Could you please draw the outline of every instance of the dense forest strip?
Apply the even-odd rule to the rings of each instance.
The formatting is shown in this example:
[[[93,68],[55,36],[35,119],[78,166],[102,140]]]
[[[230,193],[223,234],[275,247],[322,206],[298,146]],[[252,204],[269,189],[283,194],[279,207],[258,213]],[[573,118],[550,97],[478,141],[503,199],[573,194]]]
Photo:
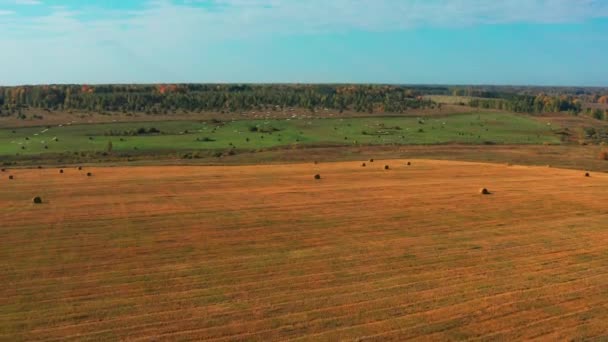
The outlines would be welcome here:
[[[313,112],[320,109],[366,113],[402,113],[409,110],[440,108],[442,104],[429,99],[426,95],[450,95],[471,97],[469,105],[473,107],[531,113],[556,112],[569,112],[576,114],[586,110],[594,115],[604,115],[603,111],[591,112],[591,104],[608,104],[608,90],[599,88],[549,88],[437,86],[375,85],[307,85],[197,84],[159,84],[155,85],[57,85],[0,87],[0,116],[22,115],[23,110],[33,108],[54,111],[77,111],[139,113],[159,115],[181,112],[236,112],[253,110],[280,111],[289,108],[301,108]]]

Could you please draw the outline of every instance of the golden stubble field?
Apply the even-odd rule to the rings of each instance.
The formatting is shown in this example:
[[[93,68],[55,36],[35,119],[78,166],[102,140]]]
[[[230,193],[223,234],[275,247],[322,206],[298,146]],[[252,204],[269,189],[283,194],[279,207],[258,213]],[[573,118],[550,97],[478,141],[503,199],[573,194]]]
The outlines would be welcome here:
[[[508,340],[533,338],[557,340],[608,336],[608,175],[550,168],[440,161],[413,160],[410,167],[402,160],[368,162],[363,168],[361,162],[229,167],[132,167],[68,169],[10,170],[0,174],[0,340],[228,340],[435,340]],[[493,195],[479,195],[480,187],[488,187]],[[33,196],[42,196],[43,205],[32,204]],[[317,182],[312,176],[318,172],[323,178]]]

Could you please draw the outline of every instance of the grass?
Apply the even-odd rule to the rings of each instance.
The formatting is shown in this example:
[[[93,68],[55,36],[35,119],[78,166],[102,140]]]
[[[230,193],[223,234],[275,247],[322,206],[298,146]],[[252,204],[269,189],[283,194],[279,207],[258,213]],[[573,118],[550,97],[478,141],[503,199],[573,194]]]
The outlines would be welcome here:
[[[322,118],[314,119],[249,120],[222,122],[173,121],[157,122],[92,124],[0,129],[0,155],[10,156],[39,155],[52,153],[105,152],[110,140],[113,152],[161,153],[170,151],[221,150],[235,149],[240,150],[255,150],[279,147],[336,145],[342,146],[439,144],[450,143],[477,144],[527,144],[560,143],[559,137],[553,133],[552,128],[530,117],[511,114],[495,114],[461,114],[421,120],[410,117],[353,118],[337,119]],[[149,129],[154,127],[162,133],[133,136],[107,135],[113,132],[135,131],[141,128]],[[252,131],[252,127],[256,127],[257,131]]]
[[[232,167],[140,167],[69,169],[62,176],[53,168],[14,170],[16,181],[0,180],[0,281],[8,286],[0,287],[0,340],[78,339],[209,340],[352,340],[363,338],[390,340],[476,338],[484,340],[523,340],[535,337],[547,340],[593,339],[605,334],[608,270],[608,254],[605,247],[605,209],[608,175],[599,173],[593,178],[582,177],[581,171],[487,164],[417,160],[408,168],[401,159],[371,163],[364,169],[358,162]],[[32,195],[40,193],[46,201],[40,206],[31,205]],[[496,195],[480,196],[476,190],[485,185]],[[311,178],[314,173],[323,174],[322,183]],[[96,175],[92,179],[82,176],[88,169]],[[385,163],[392,165],[392,172],[382,170]]]

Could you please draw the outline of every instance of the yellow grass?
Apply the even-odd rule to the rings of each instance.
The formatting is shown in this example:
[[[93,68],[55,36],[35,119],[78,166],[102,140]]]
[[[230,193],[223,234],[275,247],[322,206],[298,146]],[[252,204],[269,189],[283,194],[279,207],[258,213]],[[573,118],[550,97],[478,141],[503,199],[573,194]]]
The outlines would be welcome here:
[[[371,340],[450,339],[514,340],[533,338],[552,340],[599,337],[605,334],[608,317],[608,258],[605,203],[608,199],[608,175],[598,173],[587,179],[582,172],[552,168],[416,160],[408,168],[405,159],[373,162],[363,169],[360,162],[228,167],[151,167],[75,169],[10,170],[16,180],[0,179],[0,340],[68,339],[75,340],[299,340],[349,340],[366,337]],[[481,187],[487,187],[493,195],[479,196]],[[33,205],[33,196],[42,196],[43,204]]]

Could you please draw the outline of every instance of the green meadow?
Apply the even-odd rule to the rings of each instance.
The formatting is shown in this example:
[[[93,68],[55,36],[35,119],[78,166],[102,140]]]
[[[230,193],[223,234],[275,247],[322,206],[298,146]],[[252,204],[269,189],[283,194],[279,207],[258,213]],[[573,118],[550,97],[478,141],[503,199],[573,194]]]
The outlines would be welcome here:
[[[0,155],[31,155],[49,153],[82,152],[97,152],[108,151],[110,143],[112,152],[142,151],[149,152],[235,149],[253,150],[277,147],[339,145],[402,145],[455,143],[468,144],[528,144],[559,143],[561,139],[553,132],[555,128],[528,116],[496,113],[486,114],[475,113],[423,118],[407,117],[335,118],[302,118],[265,120],[209,121],[174,121],[96,124],[67,124],[55,126],[0,129]]]

